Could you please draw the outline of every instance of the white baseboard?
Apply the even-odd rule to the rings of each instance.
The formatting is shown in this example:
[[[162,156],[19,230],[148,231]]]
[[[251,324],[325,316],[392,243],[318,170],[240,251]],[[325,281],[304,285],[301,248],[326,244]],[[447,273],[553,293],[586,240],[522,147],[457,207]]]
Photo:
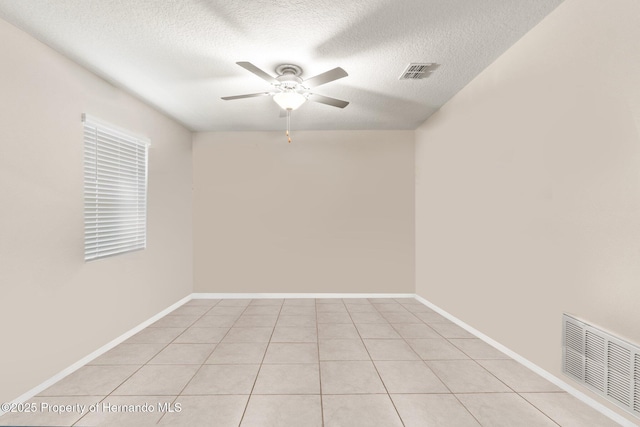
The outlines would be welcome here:
[[[72,365],[66,368],[47,380],[23,394],[9,403],[16,404],[23,403],[35,396],[49,387],[113,348],[126,340],[182,305],[192,299],[191,294],[182,299],[126,332],[83,358]],[[7,411],[0,411],[1,417]]]
[[[427,300],[415,294],[415,298],[423,304],[469,332],[493,347],[507,355],[552,383],[596,410],[614,421],[625,427],[637,427],[637,425],[609,408],[568,384],[562,380],[525,358],[467,324],[461,320]]]
[[[192,299],[252,299],[265,298],[269,299],[280,298],[294,298],[298,299],[305,298],[391,298],[414,298],[416,294],[403,293],[391,293],[387,294],[383,293],[192,293]]]

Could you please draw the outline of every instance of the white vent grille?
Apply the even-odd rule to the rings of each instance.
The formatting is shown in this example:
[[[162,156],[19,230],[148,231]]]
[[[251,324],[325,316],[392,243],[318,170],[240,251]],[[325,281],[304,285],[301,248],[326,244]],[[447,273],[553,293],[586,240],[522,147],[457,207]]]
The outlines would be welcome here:
[[[423,79],[429,76],[436,67],[437,69],[437,64],[431,63],[410,63],[399,78],[399,80],[416,80]]]
[[[631,352],[627,349],[612,342],[609,342],[607,355],[609,363],[607,382],[607,394],[621,403],[626,406],[630,406],[631,390],[633,378],[631,375]]]
[[[599,336],[590,331],[585,331],[585,382],[603,393],[605,386],[605,339]]]
[[[640,414],[640,353],[636,353],[635,357],[634,370],[635,381],[634,382],[634,411]]]
[[[584,376],[584,359],[582,355],[584,345],[583,332],[581,328],[571,323],[566,323],[564,330],[565,333],[564,337],[565,341],[564,346],[564,361],[563,365],[566,371],[582,381]]]
[[[563,372],[589,387],[597,393],[620,406],[636,416],[640,416],[640,347],[627,342],[597,328],[565,314],[563,318]]]

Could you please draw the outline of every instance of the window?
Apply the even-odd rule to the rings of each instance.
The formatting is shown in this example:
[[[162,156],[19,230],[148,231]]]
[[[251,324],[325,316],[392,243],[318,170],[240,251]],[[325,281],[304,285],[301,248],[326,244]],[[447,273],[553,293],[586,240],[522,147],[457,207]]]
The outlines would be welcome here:
[[[85,260],[91,260],[117,254],[146,248],[147,157],[149,141],[99,121],[83,113],[84,131],[84,200]]]

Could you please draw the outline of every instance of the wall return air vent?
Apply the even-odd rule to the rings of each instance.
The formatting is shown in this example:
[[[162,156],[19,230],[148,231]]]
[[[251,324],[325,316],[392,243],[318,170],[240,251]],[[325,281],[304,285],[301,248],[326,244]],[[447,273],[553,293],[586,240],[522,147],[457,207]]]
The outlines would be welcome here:
[[[438,64],[432,63],[410,63],[403,72],[399,78],[399,80],[418,80],[426,78],[438,67]]]
[[[640,347],[625,341],[569,315],[563,314],[563,372],[574,379],[588,386],[591,390],[613,402],[635,416],[640,418]]]

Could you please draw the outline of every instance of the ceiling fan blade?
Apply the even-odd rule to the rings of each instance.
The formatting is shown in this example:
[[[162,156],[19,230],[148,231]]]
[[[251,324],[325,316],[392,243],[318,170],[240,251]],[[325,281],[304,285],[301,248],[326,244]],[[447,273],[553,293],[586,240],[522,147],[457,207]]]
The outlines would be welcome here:
[[[239,99],[256,97],[272,95],[272,93],[270,92],[263,92],[261,93],[257,93],[241,95],[222,97],[221,98],[221,99],[226,100],[232,100]]]
[[[343,69],[339,67],[333,69],[305,80],[303,83],[305,87],[311,88],[316,87],[329,82],[348,76],[348,73]]]
[[[279,82],[273,77],[267,73],[256,66],[249,62],[236,62],[236,64],[240,66],[253,73],[264,80],[271,84],[278,84]]]
[[[311,101],[321,103],[332,106],[340,108],[345,108],[349,103],[349,102],[337,99],[316,94],[309,94],[307,98]]]

